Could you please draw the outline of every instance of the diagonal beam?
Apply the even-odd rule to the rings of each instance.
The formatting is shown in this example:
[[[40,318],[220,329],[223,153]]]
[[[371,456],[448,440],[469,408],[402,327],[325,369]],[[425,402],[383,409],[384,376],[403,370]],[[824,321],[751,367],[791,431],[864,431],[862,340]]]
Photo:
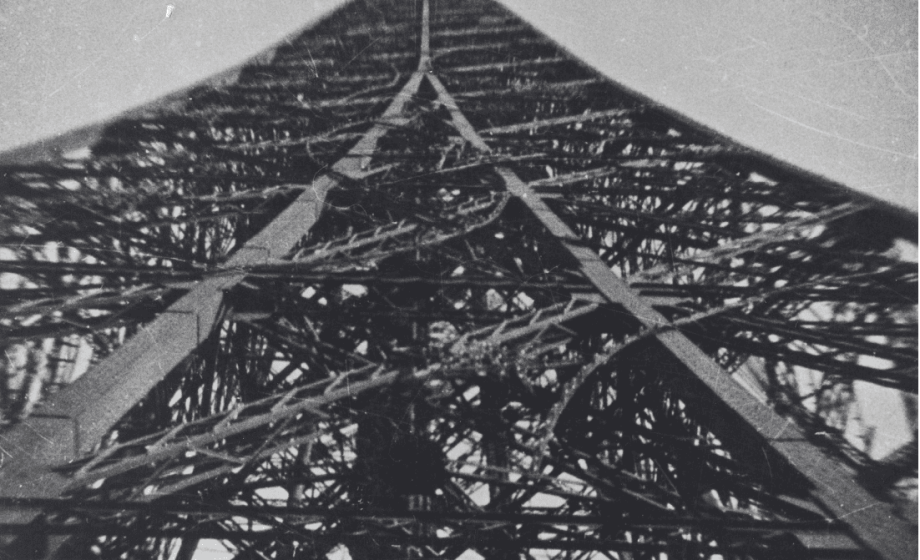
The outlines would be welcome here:
[[[710,392],[704,398],[714,409],[727,408],[736,421],[759,440],[753,445],[771,449],[791,465],[812,484],[812,495],[839,519],[844,519],[860,541],[886,558],[909,560],[917,557],[916,531],[856,482],[854,474],[815,446],[791,420],[781,416],[741,386],[707,355],[676,329],[656,333],[657,340]],[[495,170],[502,178],[510,192],[519,199],[579,263],[583,273],[609,301],[619,305],[649,329],[658,329],[671,323],[648,304],[606,265],[548,206],[535,191],[509,169],[496,165]],[[438,94],[438,100],[450,113],[455,127],[469,143],[486,154],[491,149],[465,117],[438,77],[432,73],[426,76]]]
[[[6,497],[55,497],[67,487],[68,480],[48,467],[66,462],[82,452],[81,446],[93,447],[116,422],[174,368],[190,355],[220,321],[224,311],[224,293],[244,278],[245,274],[239,273],[203,280],[123,346],[75,382],[49,398],[44,405],[50,415],[26,418],[0,438],[0,446],[8,459],[0,470],[0,491]],[[337,184],[336,176],[359,177],[369,164],[380,138],[394,125],[399,125],[407,102],[416,95],[429,62],[428,53],[423,51],[418,71],[413,74],[377,122],[330,171],[310,184],[283,186],[304,190],[280,215],[236,252],[226,263],[226,268],[239,269],[270,262],[287,254],[315,223],[321,213],[327,193]],[[0,511],[0,523],[25,523],[39,514],[36,510]]]

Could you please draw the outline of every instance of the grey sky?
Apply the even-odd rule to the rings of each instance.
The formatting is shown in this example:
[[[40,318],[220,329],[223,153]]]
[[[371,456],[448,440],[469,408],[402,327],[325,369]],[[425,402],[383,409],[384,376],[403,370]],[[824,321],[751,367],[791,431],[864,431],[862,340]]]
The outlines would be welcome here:
[[[341,2],[334,0],[262,0],[258,2],[216,0],[2,0],[0,8],[0,150],[30,142],[105,118],[173,91],[240,62],[314,20]]]
[[[698,0],[694,1],[582,0],[504,0],[505,4],[589,63],[616,80],[743,143],[847,185],[911,209],[917,209],[917,7],[914,1],[786,0]],[[341,0],[264,0],[259,3],[221,0],[17,0],[0,3],[0,150],[31,142],[120,112],[229,67],[321,16]],[[175,6],[167,19],[167,5]]]
[[[712,0],[643,2],[632,0],[571,0],[563,6],[552,0],[505,0],[506,4],[610,77],[745,144],[835,180],[915,210],[917,206],[917,6],[914,2],[823,0]]]

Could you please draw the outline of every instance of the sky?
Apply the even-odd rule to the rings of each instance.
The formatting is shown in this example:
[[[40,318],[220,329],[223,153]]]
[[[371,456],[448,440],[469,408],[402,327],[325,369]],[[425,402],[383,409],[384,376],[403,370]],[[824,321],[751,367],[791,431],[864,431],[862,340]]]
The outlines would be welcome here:
[[[912,0],[698,0],[691,2],[676,0],[503,0],[504,4],[591,65],[617,81],[748,146],[910,210],[917,210],[917,3]],[[68,0],[3,0],[0,9],[0,152],[121,113],[237,64],[324,15],[341,0]]]
[[[504,0],[505,4],[609,77],[744,144],[843,184],[916,211],[917,205],[917,4],[915,0],[699,0],[690,2],[679,0],[571,0],[563,4],[552,0]]]
[[[0,151],[107,118],[194,83],[237,64],[320,18],[341,2],[334,0],[266,0],[244,2],[239,0],[0,0]]]

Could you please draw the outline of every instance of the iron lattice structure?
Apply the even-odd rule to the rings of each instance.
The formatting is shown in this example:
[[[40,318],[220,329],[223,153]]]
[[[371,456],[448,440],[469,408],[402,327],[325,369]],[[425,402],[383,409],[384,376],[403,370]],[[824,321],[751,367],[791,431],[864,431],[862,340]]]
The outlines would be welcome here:
[[[111,123],[88,154],[2,168],[0,311],[4,364],[0,527],[7,556],[17,557],[202,559],[206,543],[223,542],[229,558],[397,558],[916,558],[915,519],[897,498],[898,488],[916,477],[916,439],[884,461],[872,460],[848,430],[856,382],[892,388],[911,404],[917,389],[916,265],[899,259],[897,246],[916,239],[916,218],[771,160],[692,123],[602,77],[491,0],[351,2],[275,52],[270,61],[245,66],[234,83],[196,88],[184,102]]]

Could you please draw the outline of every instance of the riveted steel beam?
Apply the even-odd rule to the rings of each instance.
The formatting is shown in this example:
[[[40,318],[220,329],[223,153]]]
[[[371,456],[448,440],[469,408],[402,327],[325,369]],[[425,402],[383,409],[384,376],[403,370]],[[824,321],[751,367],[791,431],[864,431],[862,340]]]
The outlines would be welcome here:
[[[853,473],[812,444],[791,419],[784,418],[741,386],[708,356],[676,329],[669,329],[656,335],[659,341],[710,393],[702,399],[731,414],[740,422],[738,436],[743,439],[755,434],[759,441],[756,445],[767,447],[777,456],[788,463],[811,483],[813,496],[825,507],[840,519],[844,519],[860,541],[886,558],[907,560],[916,556],[917,544],[914,530],[904,521],[896,517],[856,481]],[[621,306],[647,328],[656,329],[669,324],[668,320],[640,297],[600,259],[596,253],[581,243],[578,237],[547,205],[535,191],[507,168],[496,167],[495,171],[502,177],[509,191],[523,202],[535,216],[580,264],[583,273],[608,300]],[[488,153],[491,149],[466,118],[455,101],[435,74],[427,77],[438,94],[440,103],[450,112],[455,126],[462,136],[479,150]],[[894,542],[890,536],[893,531],[900,535],[901,542]]]

